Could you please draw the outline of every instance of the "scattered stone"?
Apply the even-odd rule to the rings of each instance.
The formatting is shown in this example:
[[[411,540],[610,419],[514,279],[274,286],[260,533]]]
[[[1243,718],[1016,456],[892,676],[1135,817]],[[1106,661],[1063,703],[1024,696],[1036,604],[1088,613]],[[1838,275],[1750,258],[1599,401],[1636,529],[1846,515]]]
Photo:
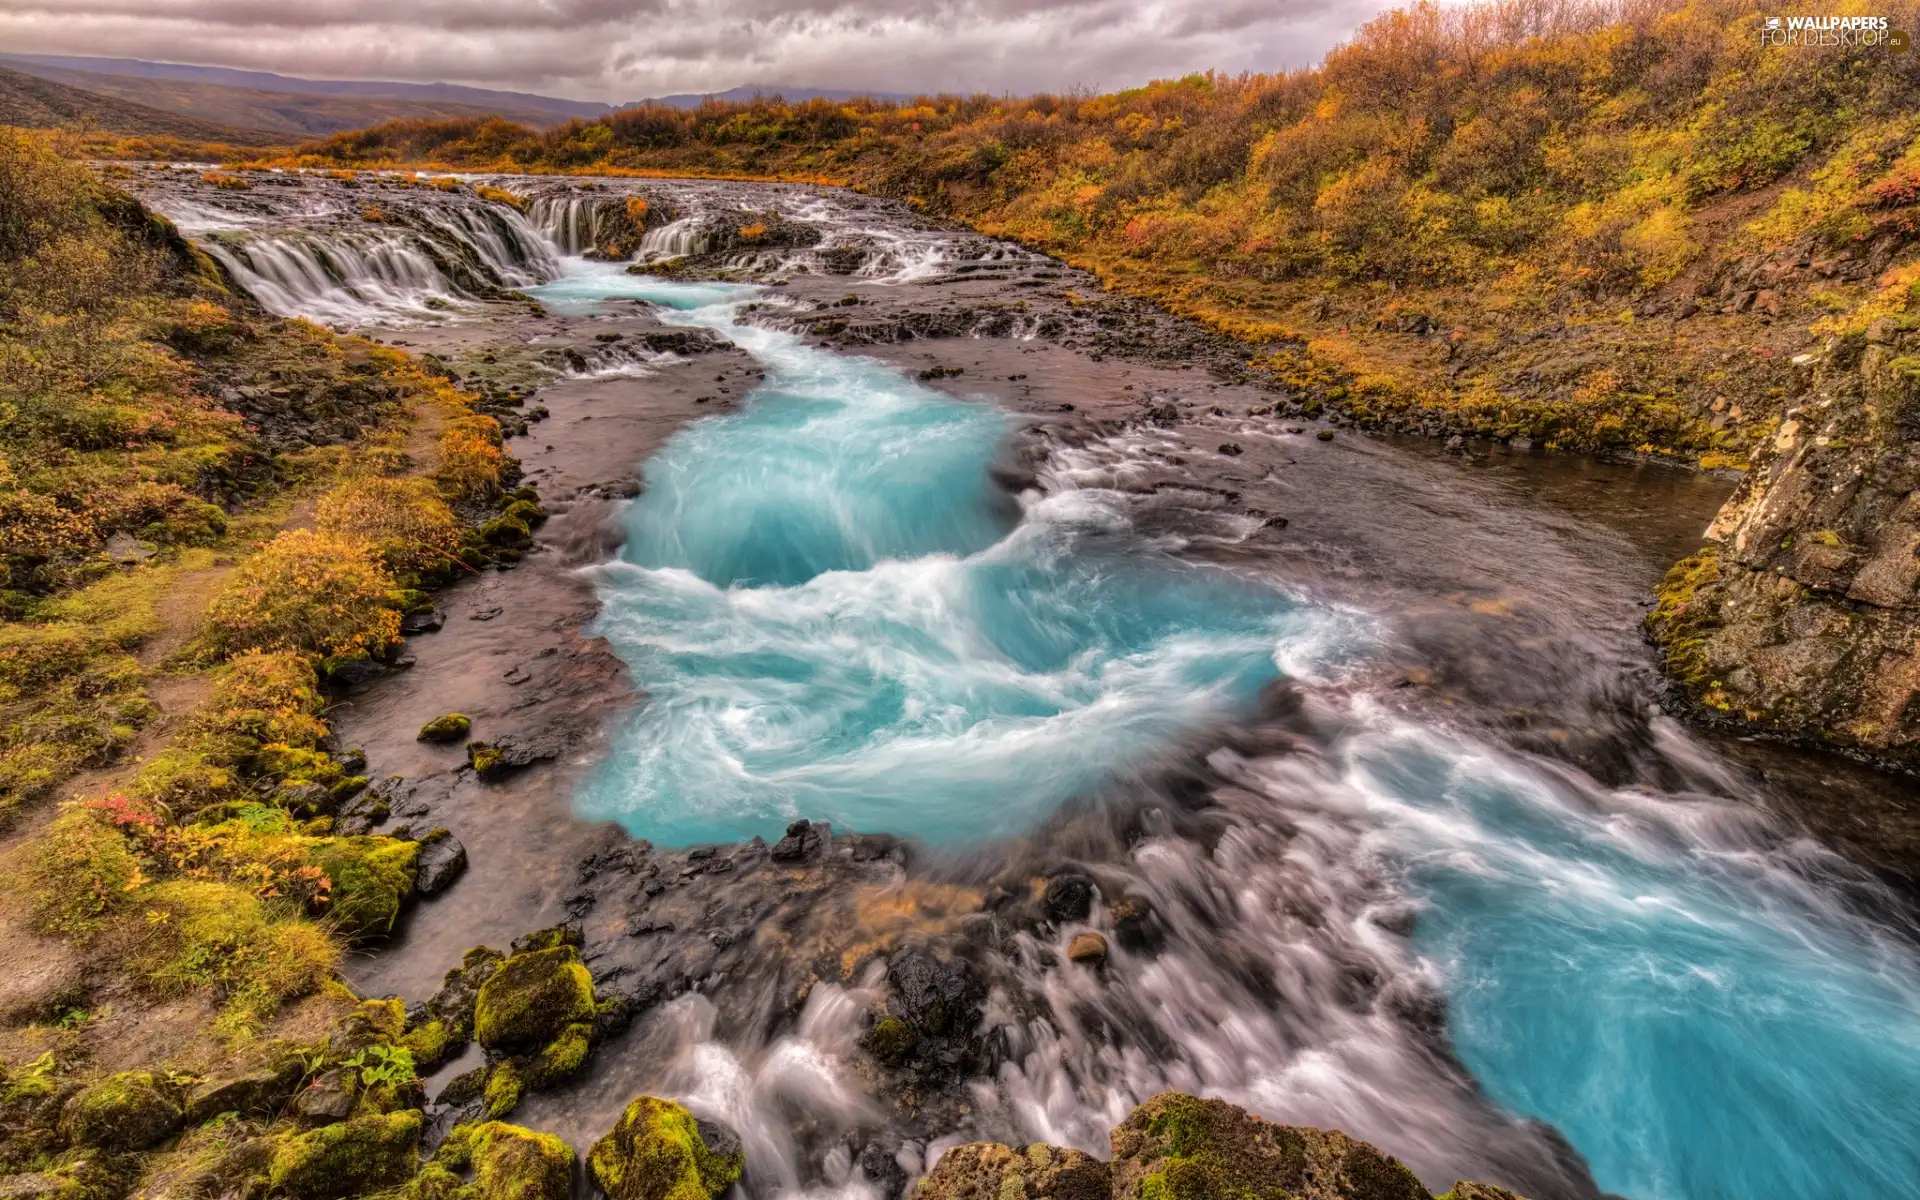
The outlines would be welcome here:
[[[1083,921],[1091,911],[1095,888],[1092,880],[1083,875],[1069,873],[1053,876],[1048,882],[1042,898],[1042,907],[1048,918],[1056,923]]]
[[[451,713],[436,718],[423,725],[417,734],[417,740],[435,743],[449,743],[465,739],[471,728],[471,720],[466,714]]]
[[[1333,440],[1335,436],[1334,431],[1326,429],[1321,429],[1315,435],[1317,440],[1324,442],[1329,442]]]
[[[784,837],[771,848],[770,857],[776,861],[785,862],[804,861],[817,856],[823,845],[822,835],[812,822],[803,819],[793,822],[788,826]]]
[[[567,749],[568,740],[560,734],[541,733],[537,734],[511,734],[503,736],[491,743],[476,741],[468,743],[467,749],[469,762],[476,774],[483,780],[493,780],[537,762],[556,758]]]
[[[436,607],[421,612],[409,613],[402,617],[401,634],[411,636],[439,631],[445,624],[445,615]]]
[[[304,1065],[296,1055],[288,1054],[275,1063],[252,1070],[209,1079],[193,1087],[186,1096],[185,1113],[187,1124],[200,1125],[223,1113],[236,1113],[243,1117],[269,1117],[285,1107],[298,1089],[304,1073]]]
[[[447,830],[442,828],[433,830],[419,839],[420,852],[416,862],[415,890],[422,898],[440,894],[453,884],[468,867],[468,856],[464,845]]]
[[[1067,956],[1070,961],[1087,966],[1098,966],[1104,964],[1108,956],[1109,948],[1106,940],[1101,934],[1094,932],[1086,932],[1075,936],[1068,945]]]
[[[939,1035],[965,1033],[978,1017],[977,990],[962,963],[942,963],[928,952],[917,949],[907,949],[895,953],[889,961],[887,976],[892,993],[904,1016],[925,1034]]]
[[[490,621],[501,615],[504,610],[501,606],[488,606],[471,610],[468,615],[468,620],[481,621]]]
[[[322,1125],[342,1120],[352,1115],[355,1105],[355,1097],[343,1071],[333,1068],[318,1076],[295,1096],[288,1110],[292,1115],[313,1124]]]

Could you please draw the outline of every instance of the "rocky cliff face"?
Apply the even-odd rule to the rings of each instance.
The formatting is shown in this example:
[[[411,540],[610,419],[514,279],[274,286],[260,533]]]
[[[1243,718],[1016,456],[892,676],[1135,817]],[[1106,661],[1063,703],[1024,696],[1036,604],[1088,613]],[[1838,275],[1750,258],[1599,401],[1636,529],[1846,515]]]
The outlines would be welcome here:
[[[1920,768],[1920,319],[1885,316],[1871,322],[1864,333],[1833,338],[1822,350],[1793,359],[1801,372],[1799,399],[1785,411],[1774,436],[1755,450],[1746,479],[1708,531],[1710,547],[1670,571],[1648,623],[1672,675],[1697,703],[1730,719]]]

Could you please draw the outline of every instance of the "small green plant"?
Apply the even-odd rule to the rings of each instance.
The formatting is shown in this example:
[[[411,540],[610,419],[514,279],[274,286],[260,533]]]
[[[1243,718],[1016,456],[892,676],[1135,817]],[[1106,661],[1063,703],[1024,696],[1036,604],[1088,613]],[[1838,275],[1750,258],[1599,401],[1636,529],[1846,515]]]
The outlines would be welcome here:
[[[415,1063],[411,1051],[403,1046],[373,1045],[359,1051],[341,1064],[344,1070],[358,1072],[362,1087],[369,1088],[401,1084],[416,1077]]]

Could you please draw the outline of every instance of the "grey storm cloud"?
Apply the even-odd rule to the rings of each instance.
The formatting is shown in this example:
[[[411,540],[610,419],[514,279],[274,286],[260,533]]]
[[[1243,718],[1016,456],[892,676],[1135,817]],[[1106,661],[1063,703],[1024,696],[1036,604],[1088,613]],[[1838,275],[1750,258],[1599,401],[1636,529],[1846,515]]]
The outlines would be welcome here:
[[[547,92],[614,103],[669,92],[716,91],[746,83],[911,92],[1008,92],[1121,87],[1198,70],[1273,71],[1311,63],[1382,7],[1386,0],[805,0],[0,0],[0,45],[17,52],[118,56],[265,70],[300,76],[452,82]]]

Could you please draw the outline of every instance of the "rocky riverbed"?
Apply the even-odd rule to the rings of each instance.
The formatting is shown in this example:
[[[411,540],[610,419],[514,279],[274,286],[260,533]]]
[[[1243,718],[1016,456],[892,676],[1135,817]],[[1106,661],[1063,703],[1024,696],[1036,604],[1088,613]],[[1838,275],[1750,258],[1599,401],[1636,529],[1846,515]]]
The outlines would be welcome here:
[[[1706,744],[1666,715],[1638,624],[1665,564],[1693,549],[1729,486],[1700,474],[1456,446],[1389,444],[1299,419],[1224,340],[1122,299],[1058,264],[835,192],[746,185],[491,180],[526,197],[525,213],[395,181],[296,179],[220,196],[157,173],[144,194],[229,262],[319,316],[364,323],[487,395],[550,516],[521,560],[454,586],[408,640],[407,665],[352,688],[331,715],[337,739],[364,750],[377,784],[355,818],[382,829],[447,830],[448,882],[348,972],[363,993],[426,1001],[468,949],[551,929],[623,1017],[598,1029],[578,1073],[525,1089],[513,1118],[585,1148],[641,1093],[673,1097],[739,1136],[752,1195],[837,1187],[893,1195],[963,1141],[1096,1151],[1134,1106],[1167,1089],[1210,1093],[1297,1125],[1341,1128],[1392,1152],[1432,1188],[1475,1177],[1536,1197],[1708,1192],[1705,1179],[1807,1179],[1825,1150],[1744,1163],[1733,1144],[1697,1156],[1632,1148],[1687,1119],[1700,1079],[1640,1062],[1648,1013],[1685,1010],[1664,1034],[1778,1100],[1781,1121],[1829,1106],[1804,1137],[1825,1147],[1868,1084],[1845,1071],[1752,1062],[1741,1045],[1772,1036],[1748,1000],[1817,1005],[1908,969],[1905,903],[1865,869],[1801,836],[1842,766]],[[1131,766],[1038,811],[1008,793],[973,818],[990,836],[927,835],[906,803],[897,822],[847,826],[801,804],[744,841],[651,837],[646,810],[604,809],[610,763],[625,764],[677,687],[609,623],[656,530],[629,501],[667,495],[689,429],[782,403],[786,376],[854,355],[880,366],[889,404],[984,406],[1005,416],[976,505],[997,547],[1062,498],[1097,505],[1068,546],[1108,579],[1139,562],[1234,583],[1170,618],[1158,646],[1242,603],[1295,613],[1245,700],[1163,734]],[[1911,798],[1869,775],[1852,785],[1875,819],[1813,826],[1885,876],[1911,870]],[[1801,1040],[1815,1060],[1902,1028],[1880,1008],[1840,1011]],[[1626,961],[1645,951],[1677,971],[1722,972],[1736,1001],[1647,990]],[[437,1128],[484,1102],[473,1049],[427,1081]],[[482,773],[472,747],[418,739],[425,723],[456,711],[507,764]],[[1878,1139],[1859,1179],[1897,1168],[1911,1143]],[[1832,962],[1795,963],[1787,946],[1805,934],[1841,947]],[[957,1158],[923,1186],[969,1195]],[[844,642],[847,655],[877,650],[866,631]],[[590,796],[612,822],[577,817]],[[1898,1055],[1874,1078],[1905,1079]]]

